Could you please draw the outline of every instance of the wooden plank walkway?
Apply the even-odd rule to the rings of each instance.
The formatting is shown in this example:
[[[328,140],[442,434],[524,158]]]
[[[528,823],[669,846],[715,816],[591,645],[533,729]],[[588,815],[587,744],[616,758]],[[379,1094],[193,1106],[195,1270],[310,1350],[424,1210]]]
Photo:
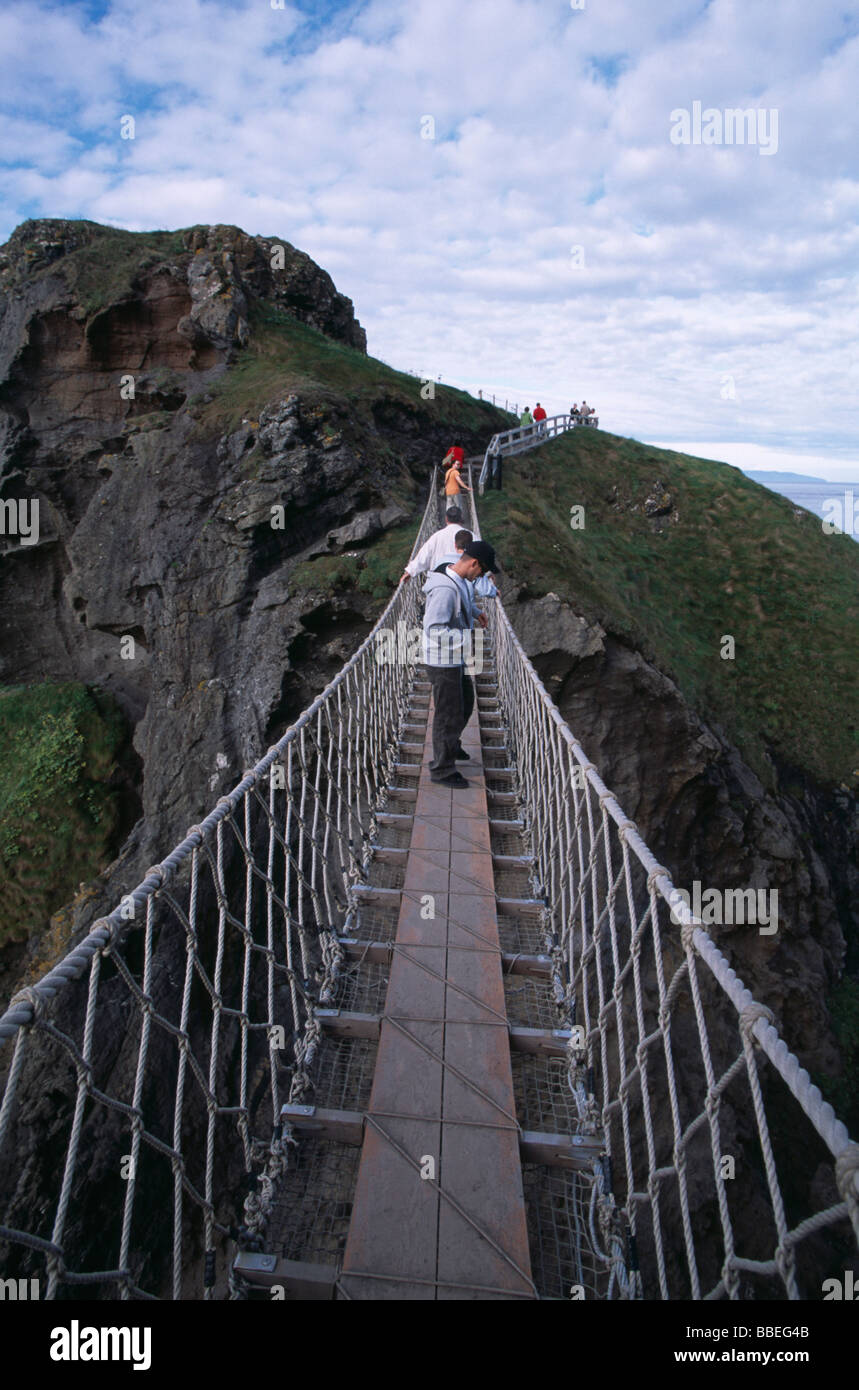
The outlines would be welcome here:
[[[350,1228],[339,1283],[348,1298],[411,1300],[536,1298],[531,1275],[503,987],[487,804],[476,709],[462,739],[472,761],[460,764],[472,787],[457,792],[430,783],[432,714],[430,709],[396,940]]]

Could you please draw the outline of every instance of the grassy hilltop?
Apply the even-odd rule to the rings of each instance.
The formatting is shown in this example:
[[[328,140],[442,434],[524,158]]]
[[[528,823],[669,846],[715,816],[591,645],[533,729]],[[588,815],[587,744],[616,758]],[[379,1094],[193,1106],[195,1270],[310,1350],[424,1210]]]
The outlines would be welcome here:
[[[424,414],[431,412],[432,424],[455,433],[486,432],[486,442],[497,429],[510,428],[505,413],[457,388],[434,384],[434,397],[424,403],[420,398],[420,381],[297,320],[280,307],[262,301],[252,304],[249,319],[252,335],[250,344],[226,375],[210,391],[215,398],[202,410],[201,419],[207,428],[214,425],[218,431],[234,428],[246,417],[271,399],[294,390],[336,410],[338,414],[370,424],[396,423],[398,415],[415,417],[416,402]]]
[[[579,429],[505,464],[504,492],[488,492],[480,501],[481,530],[496,545],[503,564],[530,598],[553,591],[633,645],[675,682],[702,716],[720,723],[767,785],[773,785],[767,753],[827,784],[856,788],[859,771],[859,647],[855,640],[859,607],[859,547],[848,535],[824,535],[818,518],[752,481],[730,466],[651,447],[600,431]],[[673,506],[663,516],[647,516],[644,503],[651,496]],[[571,529],[573,506],[584,506],[584,528]],[[735,638],[735,659],[721,658],[725,635]]]

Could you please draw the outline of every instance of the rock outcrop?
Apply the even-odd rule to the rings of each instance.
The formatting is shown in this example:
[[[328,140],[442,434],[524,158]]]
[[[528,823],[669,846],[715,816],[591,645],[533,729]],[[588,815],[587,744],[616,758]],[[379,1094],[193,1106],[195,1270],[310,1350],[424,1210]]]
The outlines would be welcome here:
[[[0,251],[0,499],[11,505],[0,509],[0,684],[77,681],[111,694],[132,730],[141,779],[127,797],[136,818],[115,859],[48,923],[34,922],[29,942],[0,961],[0,980],[9,992],[56,961],[200,820],[333,676],[367,633],[406,557],[426,496],[427,479],[457,434],[472,452],[508,422],[502,413],[461,396],[422,401],[419,383],[367,358],[364,332],[327,274],[292,246],[222,226],[136,236],[81,222],[24,223]],[[0,1174],[9,1220],[50,1235],[48,1211],[74,1105],[73,1072],[41,1035],[33,1039]],[[119,1160],[129,1144],[122,1115],[96,1109],[84,1125],[89,1177],[70,1216],[65,1249],[77,1267],[106,1269],[116,1257],[113,1217],[125,1198]],[[108,964],[99,1002],[95,1084],[114,1095],[132,1095],[138,1033]],[[141,1219],[158,1230],[139,1275],[144,1286],[162,1288],[168,1276],[164,1214],[172,1199],[161,1174],[141,1184]],[[170,1134],[176,1047],[163,1036],[154,1043],[144,1105],[154,1130]],[[159,938],[153,969],[153,999],[167,1001],[183,968],[181,932]],[[239,1145],[218,1153],[216,1182],[240,1218],[244,1178]],[[56,1027],[78,1032],[83,994],[71,987],[51,1007]],[[191,1153],[205,1154],[206,1105],[195,1104],[185,1120]],[[368,589],[348,580],[376,544],[386,548]],[[16,527],[19,501],[38,508],[38,529],[26,541]],[[206,1009],[191,1019],[192,1044],[205,1046]],[[225,1024],[221,1067],[231,1066],[236,1037]],[[334,563],[341,573],[333,590],[323,572]],[[188,1246],[188,1273],[203,1253]],[[11,1265],[30,1256],[7,1250]],[[204,923],[218,919],[210,901]]]
[[[328,275],[289,243],[247,235],[234,227],[197,227],[181,233],[128,234],[84,222],[45,221],[24,223],[0,251],[0,496],[39,503],[38,538],[30,545],[11,532],[0,537],[0,683],[78,680],[109,691],[129,720],[142,767],[142,813],[116,864],[74,913],[78,932],[115,902],[265,749],[334,673],[368,629],[381,604],[355,588],[335,593],[290,578],[302,561],[364,547],[421,512],[429,470],[448,448],[453,427],[474,451],[507,420],[490,406],[479,406],[479,428],[420,399],[419,383],[366,359],[366,335]],[[301,357],[307,338],[289,339],[291,321],[348,350],[338,360],[342,386],[314,378]],[[255,322],[269,335],[263,356],[257,354]]]

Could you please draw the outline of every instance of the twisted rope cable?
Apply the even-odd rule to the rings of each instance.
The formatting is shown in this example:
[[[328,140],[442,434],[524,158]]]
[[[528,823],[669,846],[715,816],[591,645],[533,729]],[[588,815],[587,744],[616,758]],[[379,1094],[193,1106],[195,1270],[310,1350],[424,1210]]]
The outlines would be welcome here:
[[[669,870],[656,859],[567,726],[525,654],[499,599],[488,607],[500,705],[522,800],[520,815],[527,827],[552,921],[550,954],[563,962],[564,977],[551,983],[555,999],[569,998],[572,1009],[583,1012],[589,1064],[597,1055],[603,1138],[609,1160],[617,1149],[627,1181],[626,1208],[634,1237],[636,1210],[646,1205],[650,1214],[650,1238],[660,1296],[670,1298],[678,1274],[668,1263],[670,1238],[676,1263],[677,1236],[665,1227],[660,1213],[664,1194],[678,1213],[690,1296],[740,1297],[739,1273],[748,1268],[780,1277],[789,1298],[797,1296],[794,1254],[799,1243],[814,1231],[848,1218],[859,1242],[859,1148],[780,1036],[770,1012],[753,998],[717,946],[675,891]],[[754,1045],[761,1049],[833,1156],[841,1202],[788,1230],[763,1093],[758,1079]],[[724,1183],[719,1108],[730,1085],[743,1081],[749,1086],[774,1223],[775,1251],[771,1261],[745,1261],[734,1252],[733,1226]],[[710,1181],[723,1244],[722,1276],[708,1295],[702,1295],[694,1217],[701,1196],[689,1186],[693,1147],[702,1133],[709,1134]],[[733,1005],[743,1046],[738,1056],[715,1069],[697,971],[702,964],[717,993],[709,1009]],[[658,1105],[674,1134],[671,1162],[659,1164],[654,1114]],[[690,1013],[695,1033],[694,1067],[684,1052],[680,1071],[672,1035],[681,1022],[686,1029]],[[603,1297],[641,1283],[621,1254]],[[660,936],[660,914],[669,909],[681,938]],[[634,1177],[640,1153],[648,1173],[646,1193]],[[588,1113],[580,1095],[576,1096],[578,1133]],[[575,1094],[582,1078],[571,1063],[567,1082]],[[615,836],[624,862],[618,874],[612,865]],[[481,535],[474,496],[470,500],[473,533]],[[701,1109],[688,1114],[693,1093],[701,1096]],[[602,1187],[593,1198],[597,1209],[607,1201]],[[646,892],[646,908],[637,909],[637,892]],[[612,1220],[610,1206],[604,1205],[599,1222]],[[626,1037],[633,1019],[639,1038]],[[621,914],[619,892],[627,899]],[[695,1149],[695,1176],[701,1161]]]

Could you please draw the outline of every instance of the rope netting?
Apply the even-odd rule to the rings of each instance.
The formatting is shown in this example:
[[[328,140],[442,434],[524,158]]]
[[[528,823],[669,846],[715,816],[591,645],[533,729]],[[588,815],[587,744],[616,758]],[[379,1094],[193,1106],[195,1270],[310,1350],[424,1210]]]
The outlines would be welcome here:
[[[397,732],[406,710],[412,672],[404,663],[377,661],[377,632],[417,623],[417,586],[402,585],[354,656],[290,729],[167,857],[47,975],[15,996],[0,1022],[5,1082],[0,1118],[0,1261],[5,1277],[38,1277],[42,1297],[138,1298],[240,1295],[231,1275],[234,1249],[257,1250],[294,1140],[281,1121],[281,1103],[304,1101],[321,1034],[315,1008],[330,1005],[342,956],[337,940],[350,911],[350,885],[365,878],[376,821],[395,762]],[[436,528],[436,474],[412,554]]]
[[[45,1277],[42,1297],[222,1297],[243,1292],[231,1273],[235,1248],[261,1251],[277,1188],[295,1150],[280,1106],[308,1099],[322,1031],[315,1010],[331,1006],[343,963],[339,938],[354,914],[352,884],[366,880],[377,820],[397,757],[397,734],[408,708],[413,665],[377,661],[377,633],[417,625],[417,586],[402,585],[352,659],[292,727],[160,864],[39,983],[18,993],[0,1022],[6,1085],[0,1115],[0,1259],[5,1277]],[[859,1149],[698,921],[674,896],[673,885],[584,754],[537,677],[499,603],[488,605],[501,708],[546,910],[541,928],[552,963],[552,1004],[571,1031],[563,1075],[574,1117],[570,1139],[598,1139],[602,1155],[589,1170],[555,1175],[547,1221],[576,1230],[566,1270],[590,1297],[820,1297],[818,1274],[854,1251],[859,1228]],[[435,476],[413,554],[436,525]]]
[[[683,900],[587,757],[540,681],[499,602],[488,606],[503,722],[544,906],[544,950],[551,956],[553,1001],[570,1031],[566,1078],[576,1106],[572,1136],[600,1139],[605,1153],[584,1176],[590,1191],[580,1192],[582,1174],[570,1175],[555,1210],[579,1208],[575,1245],[588,1245],[588,1259],[578,1259],[585,1296],[672,1298],[821,1298],[821,1277],[839,1272],[855,1254],[859,1231],[859,1148],[781,1038],[769,1010],[755,1000]]]

